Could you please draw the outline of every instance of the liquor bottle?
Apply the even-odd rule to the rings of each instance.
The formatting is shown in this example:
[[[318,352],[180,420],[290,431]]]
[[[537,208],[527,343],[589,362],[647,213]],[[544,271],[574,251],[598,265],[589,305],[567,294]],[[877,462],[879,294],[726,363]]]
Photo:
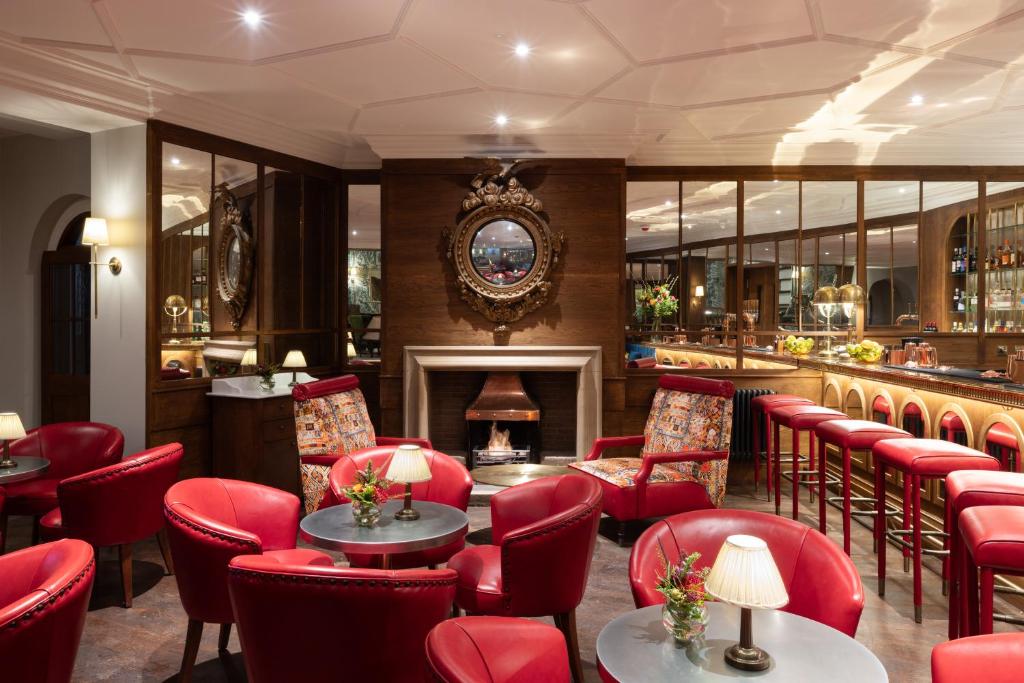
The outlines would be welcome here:
[[[968,271],[969,272],[975,271],[977,268],[977,247],[974,247],[971,251],[970,255]]]
[[[1001,265],[1004,267],[1008,267],[1010,264],[1010,250],[1009,243],[1008,239],[1004,239],[1004,241],[1001,259]]]
[[[958,249],[954,248],[953,254],[952,258],[950,262],[951,268],[951,273],[957,273],[957,265]]]
[[[966,306],[965,302],[966,296],[962,293],[957,300],[957,306],[956,310],[960,312],[966,312]]]
[[[1013,246],[1008,244],[1009,258],[1009,267],[1016,267],[1017,263],[1017,254],[1016,250]]]

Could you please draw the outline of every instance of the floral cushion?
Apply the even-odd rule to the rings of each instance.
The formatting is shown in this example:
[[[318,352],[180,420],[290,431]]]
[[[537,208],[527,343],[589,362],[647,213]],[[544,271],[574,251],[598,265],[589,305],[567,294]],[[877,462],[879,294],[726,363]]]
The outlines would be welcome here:
[[[645,429],[643,454],[687,452],[694,451],[724,451],[729,449],[732,423],[732,400],[721,396],[682,392],[659,388],[656,393]],[[724,501],[728,463],[727,458],[713,461],[661,463],[653,467],[647,484],[690,482],[698,483],[705,488],[714,505],[719,508]],[[606,458],[592,461],[573,463],[573,467],[620,487],[632,487],[642,462],[640,458]]]
[[[376,446],[375,432],[369,417],[364,397],[359,388],[348,391],[295,402],[294,410],[298,451],[300,456],[334,454],[341,455]],[[324,465],[302,465],[300,469],[306,512],[310,513],[317,509],[327,490],[327,478],[330,468]]]

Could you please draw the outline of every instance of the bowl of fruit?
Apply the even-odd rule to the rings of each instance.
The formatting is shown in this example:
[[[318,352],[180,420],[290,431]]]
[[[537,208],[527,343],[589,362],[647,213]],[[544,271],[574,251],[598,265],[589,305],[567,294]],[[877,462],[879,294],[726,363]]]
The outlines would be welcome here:
[[[863,363],[875,363],[879,362],[883,354],[883,348],[879,343],[866,339],[858,344],[849,344],[846,349],[851,358]]]
[[[807,356],[814,347],[814,342],[813,338],[797,337],[793,335],[789,335],[784,342],[784,348],[793,355],[798,356]]]

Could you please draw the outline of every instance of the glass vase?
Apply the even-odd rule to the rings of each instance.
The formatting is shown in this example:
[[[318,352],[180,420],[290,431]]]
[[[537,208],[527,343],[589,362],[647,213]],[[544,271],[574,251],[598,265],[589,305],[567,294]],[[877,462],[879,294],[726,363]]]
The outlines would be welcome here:
[[[275,377],[269,377],[261,378],[259,382],[259,388],[263,391],[268,392],[272,392],[275,386]]]
[[[375,527],[381,515],[381,511],[379,507],[372,503],[367,503],[353,502],[352,507],[352,512],[356,525],[361,527],[368,528]]]
[[[699,606],[701,607],[676,605],[665,603],[662,612],[663,624],[670,635],[674,638],[676,642],[684,645],[704,635],[709,620],[706,605]]]

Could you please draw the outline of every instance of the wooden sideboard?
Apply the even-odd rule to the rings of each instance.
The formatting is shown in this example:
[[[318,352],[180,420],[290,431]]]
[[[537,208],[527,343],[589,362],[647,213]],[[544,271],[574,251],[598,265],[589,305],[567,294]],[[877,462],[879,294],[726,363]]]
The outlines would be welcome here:
[[[254,482],[278,488],[302,496],[292,397],[287,385],[291,378],[291,373],[280,373],[273,392],[267,393],[227,384],[230,380],[215,380],[214,390],[210,393],[212,416],[212,466],[213,476]],[[218,381],[224,381],[231,391],[219,391]],[[300,374],[299,381],[311,381],[315,378]],[[239,378],[241,382],[253,378]]]

